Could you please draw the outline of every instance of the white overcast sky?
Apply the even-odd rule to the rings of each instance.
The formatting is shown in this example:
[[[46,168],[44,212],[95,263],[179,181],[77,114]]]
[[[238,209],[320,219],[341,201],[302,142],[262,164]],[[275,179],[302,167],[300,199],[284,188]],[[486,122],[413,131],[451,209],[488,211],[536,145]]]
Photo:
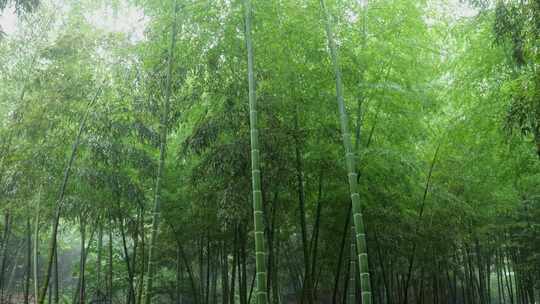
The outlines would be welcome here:
[[[91,23],[98,28],[111,31],[122,32],[129,34],[132,41],[137,41],[144,38],[144,30],[147,23],[148,19],[141,10],[129,4],[125,1],[119,1],[118,16],[115,16],[110,6],[104,6],[92,13],[86,16]],[[457,18],[474,16],[477,12],[461,0],[435,0],[430,3],[444,15]],[[15,31],[17,27],[17,17],[13,10],[8,8],[0,16],[0,26],[5,33],[9,35]],[[359,0],[361,4],[367,0]]]
[[[145,29],[148,19],[141,10],[134,6],[129,4],[125,1],[119,1],[118,14],[115,15],[110,5],[102,5],[100,8],[85,16],[89,22],[98,28],[105,30],[116,32],[123,32],[130,35],[132,40],[139,40],[143,38]],[[6,8],[0,15],[0,26],[4,32],[8,35],[16,31],[18,20],[13,8]]]

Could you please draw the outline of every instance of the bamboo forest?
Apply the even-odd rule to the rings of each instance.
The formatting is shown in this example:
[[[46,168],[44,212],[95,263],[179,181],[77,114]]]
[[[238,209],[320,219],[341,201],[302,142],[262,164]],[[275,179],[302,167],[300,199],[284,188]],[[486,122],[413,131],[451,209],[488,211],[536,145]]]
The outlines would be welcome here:
[[[0,304],[533,304],[540,302],[540,0],[0,0]]]

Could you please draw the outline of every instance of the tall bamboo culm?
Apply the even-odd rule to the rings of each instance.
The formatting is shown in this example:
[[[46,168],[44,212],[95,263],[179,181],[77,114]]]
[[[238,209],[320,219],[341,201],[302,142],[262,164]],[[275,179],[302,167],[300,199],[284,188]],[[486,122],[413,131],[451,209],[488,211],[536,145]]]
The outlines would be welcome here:
[[[332,30],[331,18],[324,2],[324,0],[320,0],[320,4],[325,17],[325,28],[327,36],[331,59],[334,68],[336,85],[336,94],[339,112],[342,137],[346,155],[346,163],[348,175],[348,179],[352,204],[354,229],[359,265],[361,291],[362,304],[372,304],[372,296],[368,261],[366,237],[361,205],[358,190],[358,183],[355,162],[355,156],[352,147],[351,137],[346,109],[344,104],[343,89],[341,70],[339,66],[338,54]]]
[[[152,217],[152,222],[150,240],[148,252],[148,272],[146,278],[144,304],[151,304],[153,301],[153,281],[156,268],[155,261],[157,239],[159,234],[161,205],[161,192],[163,173],[165,169],[165,165],[167,142],[169,113],[171,94],[171,85],[173,74],[174,49],[176,45],[177,27],[177,18],[178,8],[177,1],[173,0],[173,20],[171,38],[171,42],[168,57],[165,93],[164,100],[164,105],[160,119],[160,143],[158,168],[155,185],[154,207]]]
[[[253,199],[254,221],[256,264],[256,272],[257,286],[256,294],[257,304],[267,304],[266,261],[266,255],[264,243],[263,210],[261,188],[261,183],[259,157],[259,150],[257,120],[257,109],[254,73],[254,64],[252,43],[251,30],[251,5],[250,0],[244,0],[245,18],[245,36],[247,52],[248,66],[248,78],[249,96],[250,118],[251,154],[252,170],[252,185]]]

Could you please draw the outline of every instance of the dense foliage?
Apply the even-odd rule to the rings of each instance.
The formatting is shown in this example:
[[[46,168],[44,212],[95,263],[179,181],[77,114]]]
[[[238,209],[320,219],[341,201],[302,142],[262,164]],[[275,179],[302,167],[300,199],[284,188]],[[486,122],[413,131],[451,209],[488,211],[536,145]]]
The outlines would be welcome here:
[[[0,1],[0,10],[19,18],[15,31],[1,34],[0,47],[0,303],[192,303],[196,304],[329,303],[536,303],[540,295],[540,1],[481,1],[409,0],[230,0]]]

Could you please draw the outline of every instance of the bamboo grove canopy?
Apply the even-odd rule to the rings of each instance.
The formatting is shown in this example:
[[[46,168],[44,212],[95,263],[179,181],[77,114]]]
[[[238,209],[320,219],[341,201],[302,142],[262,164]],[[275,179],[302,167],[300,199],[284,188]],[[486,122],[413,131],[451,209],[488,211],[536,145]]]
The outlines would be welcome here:
[[[30,303],[225,304],[347,303],[378,304],[531,304],[540,301],[540,2],[535,0],[111,0],[0,0],[0,304]]]

